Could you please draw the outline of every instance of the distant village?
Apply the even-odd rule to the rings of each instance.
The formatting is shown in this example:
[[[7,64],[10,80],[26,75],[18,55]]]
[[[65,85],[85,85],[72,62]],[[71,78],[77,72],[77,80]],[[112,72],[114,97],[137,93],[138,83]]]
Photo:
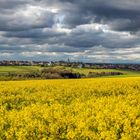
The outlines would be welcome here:
[[[77,68],[88,68],[103,69],[126,69],[138,71],[140,70],[140,64],[115,64],[111,63],[113,64],[105,63],[92,63],[76,62],[70,62],[69,58],[68,61],[50,61],[52,62],[44,61],[8,61],[6,60],[0,61],[0,66],[39,66],[43,67],[48,66],[63,66]]]

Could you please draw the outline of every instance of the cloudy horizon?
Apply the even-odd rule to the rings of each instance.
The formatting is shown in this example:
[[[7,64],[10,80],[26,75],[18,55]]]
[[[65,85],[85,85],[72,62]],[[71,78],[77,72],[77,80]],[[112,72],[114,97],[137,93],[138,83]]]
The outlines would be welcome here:
[[[0,60],[42,60],[46,61],[67,60],[68,58],[72,61],[79,61],[97,63],[140,63],[140,0],[110,0],[112,1],[106,0],[63,0],[0,0]]]

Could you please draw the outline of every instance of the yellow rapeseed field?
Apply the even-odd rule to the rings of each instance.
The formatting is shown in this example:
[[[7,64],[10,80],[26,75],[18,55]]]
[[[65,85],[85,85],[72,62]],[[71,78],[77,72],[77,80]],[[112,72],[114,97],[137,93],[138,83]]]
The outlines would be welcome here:
[[[60,80],[51,80],[29,81],[22,81],[0,82],[0,140],[69,140],[136,140],[140,140],[140,78],[100,78],[98,79]]]

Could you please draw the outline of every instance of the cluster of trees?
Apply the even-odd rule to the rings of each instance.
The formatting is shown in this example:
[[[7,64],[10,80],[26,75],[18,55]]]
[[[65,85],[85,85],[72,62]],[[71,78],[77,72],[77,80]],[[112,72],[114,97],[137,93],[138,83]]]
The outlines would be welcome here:
[[[36,72],[24,73],[8,73],[8,75],[6,75],[8,79],[14,80],[27,79],[62,79],[81,78],[83,75],[79,73],[75,73],[70,70],[66,70],[57,68],[58,69],[54,68],[49,68],[45,69],[45,68],[41,70]]]
[[[55,69],[57,68],[49,68],[47,69],[42,69],[41,72],[44,78],[45,76],[46,79],[61,78],[80,78],[83,76],[79,73],[75,73],[71,71],[73,70],[58,69],[60,68]]]
[[[123,75],[123,73],[119,72],[89,72],[88,75],[88,77],[95,77],[108,76],[121,75]]]

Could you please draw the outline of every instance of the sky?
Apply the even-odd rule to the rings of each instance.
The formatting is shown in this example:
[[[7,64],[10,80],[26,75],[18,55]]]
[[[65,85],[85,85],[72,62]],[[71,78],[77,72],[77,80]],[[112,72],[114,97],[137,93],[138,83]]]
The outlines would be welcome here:
[[[0,0],[0,60],[33,60],[52,61],[67,60],[68,58],[72,61],[79,61],[95,63],[140,63],[140,0]]]

